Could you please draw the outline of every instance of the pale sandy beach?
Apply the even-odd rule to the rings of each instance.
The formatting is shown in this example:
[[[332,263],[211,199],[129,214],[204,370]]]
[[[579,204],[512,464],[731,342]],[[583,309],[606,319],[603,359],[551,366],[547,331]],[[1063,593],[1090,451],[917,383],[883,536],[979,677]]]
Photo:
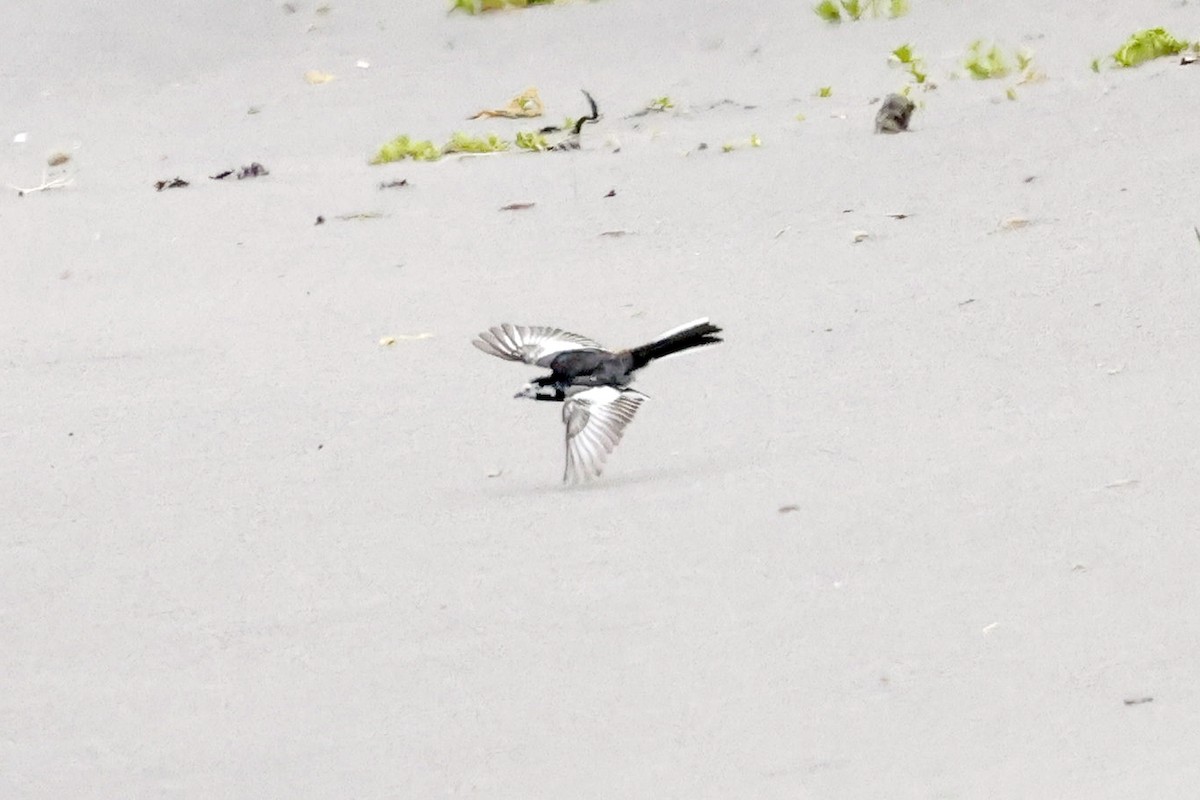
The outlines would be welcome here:
[[[1200,267],[1199,68],[1165,57],[1132,69],[1088,69],[1142,27],[1200,39],[1197,4],[1147,0],[1092,4],[914,0],[907,16],[827,26],[807,3],[603,0],[471,17],[434,0],[309,1],[172,3],[47,1],[6,6],[0,28],[0,184],[36,186],[51,154],[66,152],[71,186],[0,200],[0,799],[783,798],[1194,798],[1200,785]],[[725,327],[725,344],[648,367],[636,385],[649,396],[599,481],[565,490],[559,407],[511,399],[536,369],[483,356],[469,342],[499,322],[560,326],[621,348],[703,315]],[[575,152],[516,153],[370,166],[371,155],[398,133],[442,143],[456,131],[507,136],[584,113],[586,88],[604,114]],[[906,41],[923,57],[930,81],[906,134],[872,133],[878,100],[907,82],[887,54]],[[952,79],[975,39],[1032,50],[1040,81]],[[541,90],[542,120],[466,120],[531,85]],[[270,175],[214,182],[207,177],[254,161]],[[632,116],[665,95],[674,109]],[[192,185],[158,192],[154,182],[178,177]]]

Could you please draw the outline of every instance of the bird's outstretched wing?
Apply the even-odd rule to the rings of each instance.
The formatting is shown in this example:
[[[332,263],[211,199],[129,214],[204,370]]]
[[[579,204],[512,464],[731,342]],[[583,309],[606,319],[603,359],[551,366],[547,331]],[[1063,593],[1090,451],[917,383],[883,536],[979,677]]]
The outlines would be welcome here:
[[[556,328],[541,326],[520,326],[505,324],[482,333],[472,342],[475,347],[484,352],[503,359],[547,367],[554,356],[566,351],[581,349],[603,349],[601,345],[588,338]]]
[[[605,386],[585,390],[566,399],[563,408],[563,420],[566,427],[566,464],[564,472],[564,483],[574,483],[597,477],[602,473],[606,459],[620,441],[625,428],[632,420],[638,408],[647,397],[638,392]]]

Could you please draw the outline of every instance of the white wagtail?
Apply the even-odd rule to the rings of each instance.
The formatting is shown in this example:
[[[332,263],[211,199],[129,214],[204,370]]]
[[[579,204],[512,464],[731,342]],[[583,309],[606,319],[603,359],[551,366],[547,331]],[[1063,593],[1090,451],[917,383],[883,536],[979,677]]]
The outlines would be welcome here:
[[[563,403],[563,419],[566,429],[566,463],[563,480],[572,483],[600,476],[607,457],[620,441],[624,431],[646,396],[629,387],[635,372],[654,360],[695,348],[719,343],[722,329],[703,318],[667,331],[643,346],[613,352],[588,338],[553,327],[502,325],[480,334],[472,343],[481,351],[506,360],[517,361],[550,369],[551,373],[527,383],[514,397]]]

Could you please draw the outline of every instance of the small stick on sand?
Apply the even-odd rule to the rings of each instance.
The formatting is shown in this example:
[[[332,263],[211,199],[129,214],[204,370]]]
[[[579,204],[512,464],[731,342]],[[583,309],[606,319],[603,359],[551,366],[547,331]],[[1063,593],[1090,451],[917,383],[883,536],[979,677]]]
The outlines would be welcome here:
[[[19,197],[31,193],[66,187],[73,183],[73,176],[66,174],[50,177],[44,171],[42,184],[29,188],[23,188],[10,184],[6,184],[12,189],[16,190]]]

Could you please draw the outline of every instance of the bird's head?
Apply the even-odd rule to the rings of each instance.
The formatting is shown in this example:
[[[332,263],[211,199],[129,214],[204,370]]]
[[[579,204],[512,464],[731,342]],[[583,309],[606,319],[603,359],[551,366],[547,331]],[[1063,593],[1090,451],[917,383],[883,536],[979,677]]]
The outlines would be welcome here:
[[[532,383],[527,383],[521,390],[514,395],[514,399],[523,398],[536,399],[539,393],[539,387]]]

